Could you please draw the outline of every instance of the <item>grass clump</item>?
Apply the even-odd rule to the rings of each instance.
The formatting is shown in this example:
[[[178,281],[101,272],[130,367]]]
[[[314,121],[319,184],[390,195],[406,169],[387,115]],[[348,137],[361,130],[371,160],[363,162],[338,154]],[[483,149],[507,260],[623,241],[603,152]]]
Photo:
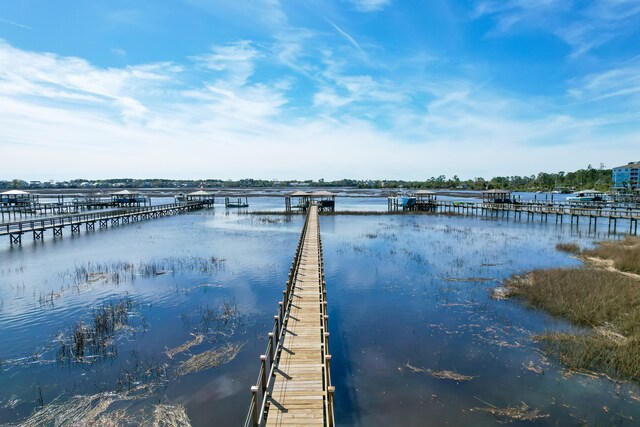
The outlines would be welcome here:
[[[61,332],[57,338],[59,347],[57,357],[58,361],[89,362],[115,355],[116,349],[114,339],[117,331],[131,326],[131,313],[134,308],[134,301],[129,297],[123,297],[113,301],[106,302],[95,308],[91,316],[80,320],[69,327],[67,331]]]
[[[558,243],[555,248],[559,251],[570,253],[572,254],[576,254],[580,252],[580,247],[575,243]]]
[[[236,357],[244,346],[244,344],[237,344],[229,343],[219,348],[210,350],[193,356],[188,359],[180,365],[176,371],[176,376],[181,376],[197,372],[216,367],[231,361]]]
[[[566,334],[549,333],[537,338],[547,345],[547,350],[556,355],[570,368],[603,372],[613,377],[640,381],[640,289],[640,284],[635,280],[617,272],[583,268],[585,269],[563,269],[535,270],[524,276],[514,277],[505,282],[510,295],[519,296],[527,300],[532,306],[543,309],[551,314],[567,318],[574,323],[588,328],[586,333]]]
[[[596,248],[582,252],[584,256],[597,258],[612,261],[615,268],[621,271],[636,274],[640,274],[640,238],[636,237],[628,237],[623,240],[618,242],[611,241],[600,243]]]

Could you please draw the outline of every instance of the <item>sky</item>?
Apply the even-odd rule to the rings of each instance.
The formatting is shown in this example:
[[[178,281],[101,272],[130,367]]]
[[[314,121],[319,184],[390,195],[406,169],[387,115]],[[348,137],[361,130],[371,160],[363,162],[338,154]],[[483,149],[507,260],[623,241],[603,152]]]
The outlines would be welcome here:
[[[273,179],[391,179],[422,180],[441,175],[464,179],[569,171],[603,164],[608,168],[640,160],[640,0],[431,0],[427,1],[373,0],[0,0],[0,179],[61,180],[74,178]]]

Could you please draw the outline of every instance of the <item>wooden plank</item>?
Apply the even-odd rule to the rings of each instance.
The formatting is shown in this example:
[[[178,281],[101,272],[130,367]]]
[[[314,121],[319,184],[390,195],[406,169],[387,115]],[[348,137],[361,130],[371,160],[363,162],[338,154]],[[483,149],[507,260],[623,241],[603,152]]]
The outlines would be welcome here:
[[[324,372],[322,339],[323,327],[321,304],[321,293],[319,248],[317,206],[311,206],[309,214],[309,223],[301,251],[301,259],[293,289],[293,302],[287,322],[276,376],[269,399],[269,409],[267,413],[266,426],[296,426],[325,425],[325,408],[326,392],[323,388],[323,376]]]

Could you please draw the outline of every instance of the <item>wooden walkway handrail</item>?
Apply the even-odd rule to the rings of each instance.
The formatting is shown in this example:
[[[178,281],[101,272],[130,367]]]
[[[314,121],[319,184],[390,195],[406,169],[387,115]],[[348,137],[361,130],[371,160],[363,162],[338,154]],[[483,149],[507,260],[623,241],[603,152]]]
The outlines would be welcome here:
[[[34,240],[41,239],[45,230],[53,229],[55,236],[62,236],[61,231],[64,227],[71,226],[72,233],[79,233],[79,226],[85,224],[88,230],[93,230],[95,223],[99,222],[101,227],[106,227],[109,220],[112,225],[119,224],[121,219],[123,223],[144,219],[200,209],[209,206],[204,203],[197,202],[176,203],[142,207],[123,208],[91,213],[76,213],[4,223],[0,223],[0,236],[9,235],[11,244],[20,243],[22,234],[30,232],[34,233]]]
[[[326,308],[326,285],[324,275],[317,206],[313,206],[308,212],[300,236],[278,311],[274,318],[274,325],[269,334],[266,350],[260,357],[260,368],[255,385],[251,387],[251,399],[245,423],[245,427],[279,425],[292,416],[285,424],[307,425],[312,424],[334,427],[333,397],[334,389],[331,384],[328,323]],[[315,343],[306,336],[309,332],[319,340]],[[317,253],[309,252],[317,244]],[[310,275],[317,268],[317,276]],[[318,372],[317,381],[310,379],[315,377]],[[291,314],[294,309],[297,317]],[[299,419],[302,413],[305,419]],[[320,350],[316,354],[314,348]]]

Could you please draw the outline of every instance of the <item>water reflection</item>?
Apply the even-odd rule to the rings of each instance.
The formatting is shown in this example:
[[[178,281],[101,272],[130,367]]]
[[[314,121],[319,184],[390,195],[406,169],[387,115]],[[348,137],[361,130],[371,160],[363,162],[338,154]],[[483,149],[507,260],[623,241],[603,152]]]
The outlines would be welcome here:
[[[164,218],[16,247],[0,246],[0,423],[17,422],[31,416],[40,405],[71,401],[71,396],[117,391],[122,399],[110,409],[124,409],[129,416],[152,410],[159,401],[177,409],[182,405],[193,425],[208,425],[214,415],[220,425],[238,425],[244,420],[249,399],[249,387],[256,379],[259,353],[263,350],[303,220],[302,216],[250,215],[217,207],[213,210]],[[531,337],[548,329],[571,329],[570,325],[513,301],[494,301],[488,291],[506,277],[532,269],[580,264],[554,247],[560,242],[575,242],[585,247],[608,234],[581,226],[472,217],[426,215],[321,216],[332,338],[332,379],[336,386],[336,414],[339,425],[492,425],[506,418],[490,408],[534,408],[541,412],[536,424],[633,424],[624,417],[640,418],[635,386],[575,375],[568,377],[555,360],[546,358]],[[123,325],[109,337],[117,350],[114,356],[90,363],[61,363],[56,356],[56,339],[83,320],[90,324],[99,308],[126,297],[133,302],[136,330],[129,334]],[[339,198],[337,210],[386,210],[386,199]],[[282,210],[283,198],[265,197],[250,199],[251,210]],[[204,368],[184,373],[186,363]]]

